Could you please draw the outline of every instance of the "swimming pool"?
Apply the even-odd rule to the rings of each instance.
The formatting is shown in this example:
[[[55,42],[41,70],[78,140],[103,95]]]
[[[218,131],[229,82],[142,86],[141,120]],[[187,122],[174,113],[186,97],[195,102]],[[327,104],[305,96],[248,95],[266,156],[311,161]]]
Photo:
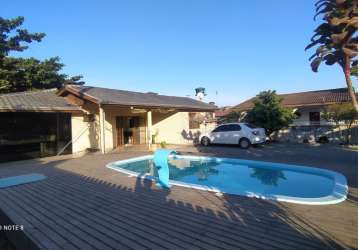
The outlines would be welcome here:
[[[181,155],[170,155],[168,161],[170,176],[170,184],[204,190],[266,199],[273,199],[287,202],[316,205],[333,204],[338,203],[345,200],[348,190],[346,179],[342,174],[333,171],[317,168],[301,166],[258,161],[244,160],[232,158],[225,158]],[[133,176],[155,180],[157,175],[156,169],[153,159],[153,155],[138,157],[110,163],[107,167],[127,174]]]

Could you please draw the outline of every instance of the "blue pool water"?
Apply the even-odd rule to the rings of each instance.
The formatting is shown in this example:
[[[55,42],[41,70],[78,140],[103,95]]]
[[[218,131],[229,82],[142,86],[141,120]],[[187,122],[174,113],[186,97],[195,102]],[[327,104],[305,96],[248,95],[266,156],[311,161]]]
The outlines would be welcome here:
[[[262,162],[234,159],[197,157],[189,156],[174,156],[168,159],[170,176],[169,177],[173,184],[178,184],[184,186],[200,187],[204,189],[213,190],[225,193],[276,199],[286,201],[309,204],[329,204],[336,203],[345,199],[347,189],[345,177],[336,172],[314,168]],[[156,167],[151,156],[113,163],[108,166],[113,169],[138,173],[141,175],[147,175],[157,177]]]

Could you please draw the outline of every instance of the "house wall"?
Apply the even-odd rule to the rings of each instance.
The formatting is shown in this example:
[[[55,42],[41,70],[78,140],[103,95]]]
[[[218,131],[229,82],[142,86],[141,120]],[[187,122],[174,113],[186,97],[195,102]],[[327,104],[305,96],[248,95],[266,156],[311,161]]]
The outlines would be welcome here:
[[[98,108],[94,104],[90,103],[85,103],[82,107],[86,114],[77,115],[73,114],[71,119],[72,139],[72,151],[74,154],[78,154],[86,152],[86,150],[91,149],[95,150],[99,148],[99,119]],[[92,114],[94,119],[90,120],[88,114]]]
[[[141,144],[145,144],[146,142],[145,137],[146,139],[146,121],[145,123],[146,117],[146,113],[134,113],[128,108],[105,108],[105,140],[106,150],[107,152],[116,148],[117,144],[117,138],[116,117],[119,116],[139,116],[140,118],[139,131],[140,129],[139,143]]]
[[[155,142],[158,143],[164,141],[169,144],[191,144],[196,143],[198,138],[201,134],[211,130],[216,126],[216,123],[207,123],[206,125],[202,123],[198,129],[189,129],[189,112],[174,112],[166,114],[162,114],[153,112],[153,123],[152,134],[155,135]]]
[[[152,135],[155,135],[155,142],[158,143],[164,141],[169,144],[188,144],[192,142],[190,137],[189,122],[189,112],[172,112],[165,114],[153,112],[152,115]]]
[[[345,141],[345,136],[348,134],[350,138],[350,142],[354,144],[358,144],[358,125],[354,124],[351,129],[348,129],[346,125],[334,126],[329,125],[325,126],[302,126],[292,127],[285,129],[279,131],[276,136],[277,140],[285,142],[299,142],[297,143],[308,142],[313,143],[318,141],[322,137],[326,137],[330,142],[335,143],[339,143]]]
[[[343,121],[338,127],[334,122],[328,121],[322,117],[323,113],[325,109],[325,106],[312,106],[310,107],[303,107],[296,109],[300,112],[301,116],[292,123],[289,128],[280,130],[276,135],[276,139],[281,141],[302,142],[314,142],[319,141],[320,138],[325,137],[331,142],[341,142],[345,134],[350,134],[352,144],[358,142],[358,123],[353,124],[353,128],[349,130]],[[320,123],[315,125],[311,125],[309,118],[309,112],[320,112],[321,116],[320,119]]]
[[[177,112],[161,113],[153,110],[152,115],[152,135],[155,135],[155,142],[158,143],[164,141],[169,144],[192,144],[200,134],[212,129],[216,125],[211,123],[206,125],[201,124],[200,129],[189,129],[189,112]],[[84,117],[87,115],[74,115],[72,118],[72,127],[73,153],[80,153],[90,149],[100,149],[99,109],[94,105],[87,103],[81,107],[89,114],[93,114],[95,118],[95,121],[89,121]],[[117,139],[116,116],[139,116],[140,118],[139,128],[140,134],[139,143],[143,144],[147,143],[146,135],[147,133],[147,112],[137,113],[128,108],[108,107],[104,107],[105,119],[104,123],[105,129],[105,140],[106,152],[109,152],[117,147]]]
[[[105,110],[105,120],[104,124],[105,132],[104,131],[105,137],[105,148],[106,152],[107,152],[114,149],[116,145],[116,134],[117,136],[116,129],[116,114]]]
[[[72,151],[75,155],[76,154],[86,151],[86,149],[90,147],[90,134],[89,123],[84,121],[84,116],[82,115],[72,115],[71,120],[72,140]]]
[[[323,106],[313,106],[309,107],[303,107],[297,108],[297,110],[301,115],[301,116],[295,119],[291,126],[310,126],[311,124],[310,125],[309,113],[312,112],[320,112],[320,125],[324,125],[322,126],[329,125],[333,125],[333,123],[328,121],[322,117],[325,107]]]
[[[99,112],[98,108],[92,105],[88,105],[86,106],[82,106],[83,109],[90,114],[94,115],[94,120],[92,121],[85,120],[85,115],[72,117],[72,129],[73,149],[73,153],[78,153],[86,151],[88,149],[100,149],[100,119]],[[115,110],[109,109],[105,109],[105,118],[104,122],[105,132],[105,139],[106,153],[112,150],[116,147],[117,143],[116,116],[125,116],[132,115],[124,110],[119,109]]]
[[[161,113],[153,110],[152,115],[152,135],[154,135],[155,143],[159,143],[163,141],[169,144],[192,144],[196,137],[207,130],[212,129],[213,125],[209,123],[207,126],[201,125],[200,129],[190,130],[189,127],[189,112],[175,112]],[[116,117],[119,116],[140,116],[140,122],[139,127],[140,131],[140,143],[143,144],[147,143],[146,135],[147,123],[147,113],[133,113],[129,108],[117,109],[106,109],[105,111],[105,130],[106,138],[105,136],[106,151],[111,150],[117,146],[117,140]]]

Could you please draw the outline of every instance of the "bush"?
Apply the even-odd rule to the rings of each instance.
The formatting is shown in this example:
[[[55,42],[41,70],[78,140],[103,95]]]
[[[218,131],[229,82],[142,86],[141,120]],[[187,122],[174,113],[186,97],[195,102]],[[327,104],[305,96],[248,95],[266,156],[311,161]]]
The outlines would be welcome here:
[[[164,141],[160,142],[161,149],[162,148],[166,148],[167,146],[167,145],[166,141]]]
[[[251,123],[259,127],[264,127],[269,138],[272,133],[280,130],[288,126],[293,120],[296,116],[292,109],[283,107],[281,103],[283,99],[277,95],[275,91],[269,91],[264,91],[258,94],[255,99],[254,104],[255,106],[247,113],[246,120]]]
[[[329,140],[327,136],[320,136],[317,141],[318,143],[322,144],[329,143]]]

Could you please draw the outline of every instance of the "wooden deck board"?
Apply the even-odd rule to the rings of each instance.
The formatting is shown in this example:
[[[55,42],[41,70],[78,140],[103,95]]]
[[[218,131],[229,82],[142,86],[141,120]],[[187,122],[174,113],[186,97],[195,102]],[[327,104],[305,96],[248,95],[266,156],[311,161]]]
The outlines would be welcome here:
[[[170,192],[160,190],[149,182],[127,176],[104,167],[106,163],[123,158],[146,154],[148,152],[123,152],[119,154],[99,155],[91,155],[74,159],[60,159],[34,160],[15,163],[0,164],[0,177],[36,172],[44,174],[49,178],[38,182],[0,190],[0,209],[16,224],[22,224],[25,228],[24,235],[31,240],[41,249],[164,249],[319,249],[351,249],[358,248],[358,179],[358,165],[355,170],[357,153],[343,151],[343,167],[339,169],[339,162],[334,162],[330,159],[307,159],[307,165],[321,166],[341,172],[347,176],[350,186],[350,200],[338,204],[326,206],[312,206],[291,204],[230,195],[218,196],[209,192],[174,186]],[[282,150],[268,148],[266,153],[260,150],[249,152],[239,151],[235,154],[247,154],[239,157],[250,159],[260,158],[259,153],[266,154],[267,159],[276,153],[277,162],[304,164],[299,158],[293,159],[290,152],[286,152],[286,157],[282,157]],[[224,155],[229,152],[216,152],[193,152],[208,155]],[[304,150],[298,149],[299,154],[303,154]]]

